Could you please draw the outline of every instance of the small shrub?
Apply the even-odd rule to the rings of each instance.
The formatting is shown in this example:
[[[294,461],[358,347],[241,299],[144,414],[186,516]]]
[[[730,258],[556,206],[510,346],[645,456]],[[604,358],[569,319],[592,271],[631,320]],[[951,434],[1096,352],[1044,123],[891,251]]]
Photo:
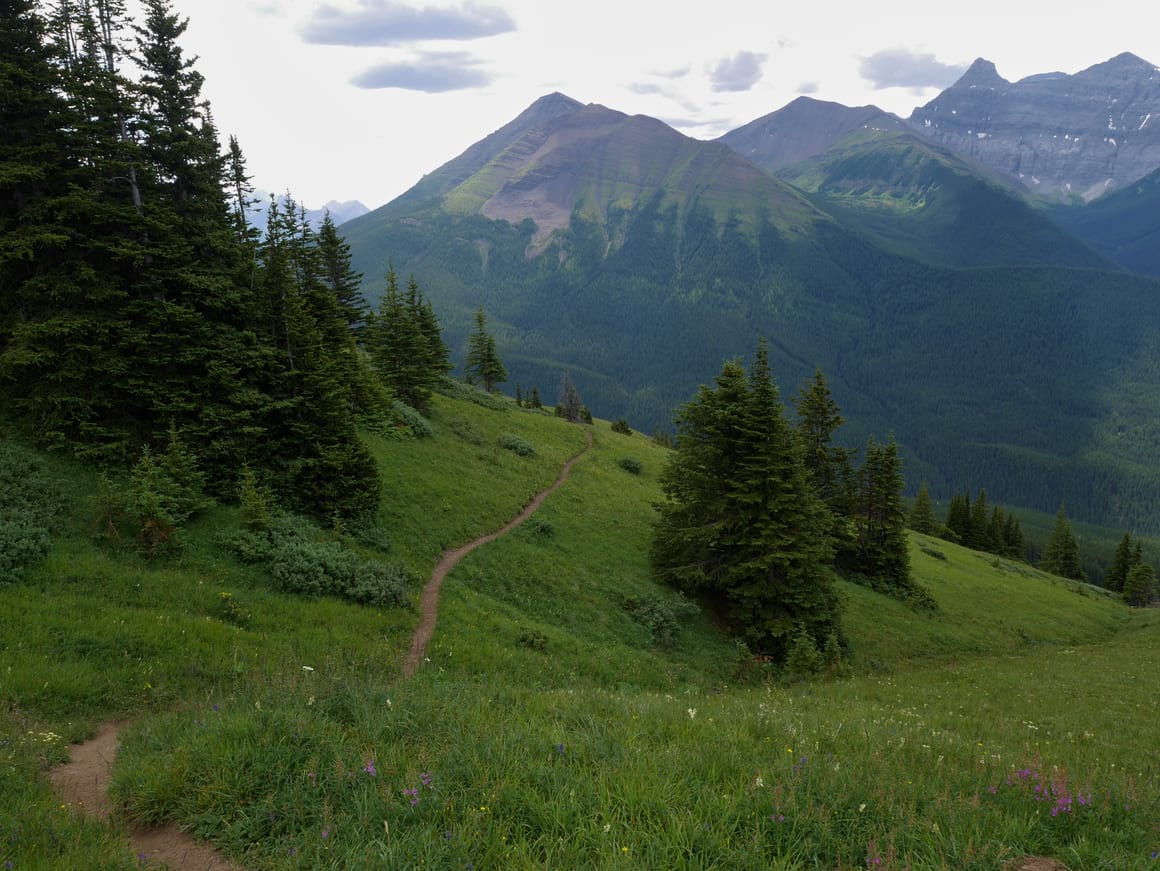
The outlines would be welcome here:
[[[455,436],[463,441],[473,445],[480,446],[484,444],[486,439],[482,433],[468,420],[459,417],[455,417],[447,421],[447,426]]]
[[[241,608],[230,592],[226,591],[220,591],[215,611],[215,616],[224,622],[243,628],[249,625],[251,617],[250,613]]]
[[[399,400],[391,402],[389,413],[389,427],[395,434],[418,439],[433,437],[434,431],[430,422],[415,409]]]
[[[931,557],[945,562],[948,559],[945,553],[926,545],[919,546],[921,551]]]
[[[320,540],[321,531],[302,518],[283,516],[276,519],[266,531],[238,530],[221,538],[221,542],[242,562],[265,565],[278,591],[313,597],[330,594],[356,603],[385,607],[402,607],[410,602],[409,590],[414,580],[408,571],[400,564],[366,560],[340,541]]]
[[[517,640],[520,645],[527,648],[538,651],[546,651],[548,644],[548,639],[546,635],[538,630],[530,629],[521,629],[520,633]]]
[[[259,482],[256,473],[248,466],[243,468],[238,485],[238,497],[244,524],[249,530],[264,530],[270,527],[276,511],[276,499],[271,489]]]
[[[624,600],[624,606],[634,620],[649,631],[651,642],[666,645],[672,644],[682,625],[698,613],[700,609],[697,605],[678,593],[675,597],[648,596],[644,597],[630,597]]]
[[[837,633],[832,631],[827,638],[821,656],[822,666],[827,673],[833,676],[841,676],[848,673],[848,666]]]
[[[624,457],[618,461],[619,467],[625,471],[635,475],[640,475],[643,470],[643,465],[638,459],[631,457]]]
[[[656,429],[652,436],[652,441],[656,444],[662,447],[671,449],[675,447],[675,443],[671,434],[661,429]]]
[[[511,403],[500,395],[489,393],[475,386],[447,376],[436,390],[441,394],[449,397],[468,401],[490,410],[504,412],[511,408]]]
[[[532,456],[535,452],[533,445],[525,439],[519,436],[512,434],[504,434],[499,437],[499,444],[501,448],[512,452],[522,457],[527,457]]]
[[[633,432],[624,417],[619,418],[611,424],[611,430],[616,433],[631,436]]]
[[[537,537],[550,538],[554,535],[555,531],[554,525],[548,520],[542,518],[534,517],[529,520],[527,525],[529,530]]]
[[[804,678],[817,673],[820,667],[822,659],[815,642],[805,627],[801,625],[790,647],[786,661],[786,667],[791,675],[798,678]]]

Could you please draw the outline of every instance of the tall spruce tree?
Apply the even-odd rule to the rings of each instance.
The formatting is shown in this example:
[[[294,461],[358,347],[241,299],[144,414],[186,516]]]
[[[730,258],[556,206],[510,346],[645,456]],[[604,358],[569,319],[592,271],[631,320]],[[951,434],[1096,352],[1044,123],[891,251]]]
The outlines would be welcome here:
[[[562,373],[555,410],[555,415],[573,423],[583,422],[585,408],[578,391],[570,377],[570,373],[566,371]]]
[[[1125,533],[1115,549],[1112,560],[1105,575],[1105,588],[1119,593],[1124,590],[1124,584],[1130,571],[1136,564],[1134,557],[1131,538],[1129,533]]]
[[[787,424],[769,369],[766,345],[762,341],[750,376],[737,361],[726,363],[712,388],[703,386],[694,399],[679,410],[677,449],[660,478],[666,501],[661,504],[652,553],[659,578],[689,592],[705,592],[720,598],[728,607],[734,626],[755,649],[784,661],[796,636],[803,630],[819,649],[830,635],[840,632],[840,607],[829,566],[833,556],[826,511],[808,481],[798,440]]]
[[[494,338],[487,330],[484,310],[481,306],[475,313],[475,330],[468,338],[468,349],[465,362],[465,374],[469,383],[481,385],[487,392],[495,392],[500,384],[507,380],[507,371],[498,355]]]
[[[366,321],[366,307],[360,289],[363,276],[352,268],[350,246],[339,234],[328,209],[318,230],[318,245],[323,282],[335,297],[351,331],[358,335],[364,329]]]
[[[939,525],[934,513],[932,503],[927,484],[923,481],[911,510],[908,521],[909,527],[917,532],[932,535],[938,533]]]
[[[1156,576],[1155,569],[1150,565],[1141,562],[1130,569],[1124,583],[1123,590],[1123,598],[1128,604],[1138,607],[1143,607],[1149,605],[1156,595]]]
[[[845,421],[821,370],[816,369],[812,380],[802,385],[796,398],[797,434],[802,443],[803,461],[811,482],[819,496],[835,515],[841,517],[848,516],[851,511],[851,500],[854,489],[849,450],[834,444],[834,434]]]
[[[1053,530],[1039,561],[1039,568],[1065,578],[1087,581],[1087,576],[1082,567],[1078,543],[1067,517],[1062,503],[1057,513]]]
[[[858,490],[854,520],[856,531],[855,545],[846,568],[868,576],[884,586],[903,590],[910,586],[908,544],[905,531],[906,519],[902,497],[903,482],[902,465],[895,440],[892,435],[885,445],[880,445],[872,438],[868,441],[863,464],[858,473]]]

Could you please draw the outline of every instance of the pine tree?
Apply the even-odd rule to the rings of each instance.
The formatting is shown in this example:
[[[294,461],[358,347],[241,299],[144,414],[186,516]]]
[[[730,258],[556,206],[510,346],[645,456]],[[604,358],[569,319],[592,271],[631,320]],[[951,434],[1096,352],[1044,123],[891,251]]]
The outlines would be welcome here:
[[[990,516],[989,506],[985,489],[980,488],[978,495],[971,509],[967,535],[962,542],[966,546],[976,550],[987,551],[987,529]]]
[[[574,423],[584,422],[584,407],[578,392],[567,371],[562,374],[555,411],[555,415]]]
[[[910,586],[908,544],[905,532],[905,515],[902,498],[903,480],[901,459],[898,455],[897,445],[892,435],[886,445],[879,445],[871,437],[866,448],[864,462],[858,474],[859,487],[854,518],[856,529],[855,547],[847,568],[870,577],[894,589],[904,589]]]
[[[481,306],[475,313],[476,330],[469,336],[465,367],[466,378],[469,383],[479,384],[489,393],[497,391],[498,385],[506,381],[507,372],[498,355],[494,338],[486,329],[486,317]]]
[[[845,422],[821,369],[816,369],[813,380],[801,386],[796,401],[797,433],[802,444],[804,465],[817,494],[836,516],[847,516],[851,511],[852,481],[849,450],[833,444],[834,433]]]
[[[1105,575],[1105,588],[1117,592],[1122,592],[1128,575],[1132,568],[1137,564],[1132,549],[1132,543],[1129,533],[1125,533],[1116,548],[1111,562]]]
[[[1123,585],[1123,598],[1128,604],[1139,607],[1144,607],[1151,603],[1156,594],[1156,574],[1152,566],[1141,562],[1131,568]]]
[[[354,271],[351,265],[351,253],[349,244],[340,236],[328,210],[318,231],[318,245],[323,282],[335,297],[351,331],[358,335],[364,329],[366,321],[366,306],[359,289],[363,275]]]
[[[528,406],[533,409],[542,409],[543,407],[538,388],[538,386],[533,385]]]
[[[1081,565],[1078,543],[1073,533],[1065,512],[1065,507],[1061,505],[1056,517],[1056,521],[1051,535],[1038,564],[1040,569],[1063,577],[1087,582],[1087,577]]]
[[[921,485],[909,516],[908,525],[914,531],[930,535],[938,534],[939,525],[933,511],[932,503],[925,480]]]
[[[1005,556],[1022,561],[1027,560],[1024,536],[1021,526],[1018,520],[1012,513],[1008,512],[1005,519],[1002,539],[1003,543],[1003,552]]]
[[[652,552],[658,577],[687,591],[710,592],[729,605],[732,622],[754,648],[784,660],[796,635],[803,629],[820,648],[839,627],[839,604],[828,565],[833,557],[827,513],[808,482],[798,441],[788,426],[769,371],[766,345],[762,342],[749,377],[738,362],[726,363],[712,388],[702,386],[696,397],[679,411],[677,449],[660,479],[667,500],[662,504]]]
[[[969,494],[956,491],[953,495],[948,507],[948,511],[945,526],[953,541],[965,544],[971,533],[971,508],[969,498]]]

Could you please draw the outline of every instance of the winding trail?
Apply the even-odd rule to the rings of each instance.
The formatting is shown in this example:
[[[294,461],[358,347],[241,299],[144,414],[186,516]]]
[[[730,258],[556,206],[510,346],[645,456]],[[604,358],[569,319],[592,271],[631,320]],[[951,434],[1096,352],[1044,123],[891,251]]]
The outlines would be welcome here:
[[[481,546],[489,543],[519,527],[536,512],[548,496],[557,490],[568,478],[574,463],[590,450],[593,444],[592,430],[586,429],[586,446],[566,461],[554,483],[546,489],[536,494],[518,515],[498,530],[482,536],[458,548],[444,551],[421,595],[420,602],[420,621],[414,633],[410,650],[403,664],[403,679],[410,678],[424,659],[427,646],[434,632],[438,616],[438,600],[441,587],[446,576],[468,553]]]
[[[117,751],[119,734],[126,724],[121,721],[102,724],[94,738],[72,748],[69,762],[55,768],[51,773],[53,788],[59,800],[74,807],[77,811],[108,821],[112,811],[108,793],[112,765]],[[574,463],[593,447],[592,430],[586,429],[586,446],[566,461],[556,481],[546,489],[536,494],[518,515],[498,530],[480,537],[462,546],[443,553],[421,595],[420,616],[403,669],[403,679],[411,678],[423,659],[437,622],[439,594],[444,578],[468,553],[512,531],[532,516],[549,496],[567,480]],[[175,871],[246,871],[243,867],[227,859],[207,842],[198,841],[172,823],[161,827],[130,830],[130,842],[143,866],[152,867],[163,864]]]

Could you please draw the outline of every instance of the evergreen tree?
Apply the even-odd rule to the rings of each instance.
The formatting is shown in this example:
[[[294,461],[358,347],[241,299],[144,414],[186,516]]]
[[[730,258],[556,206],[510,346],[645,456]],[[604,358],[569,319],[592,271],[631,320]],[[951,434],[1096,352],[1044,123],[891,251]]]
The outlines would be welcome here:
[[[980,488],[978,495],[971,509],[967,536],[961,542],[966,546],[976,550],[987,551],[987,530],[990,517],[989,505],[986,496],[985,489]]]
[[[886,445],[879,445],[871,437],[866,448],[864,463],[858,474],[859,487],[854,518],[856,533],[855,546],[847,568],[870,577],[891,588],[902,589],[910,585],[908,544],[905,532],[906,519],[902,498],[903,479],[901,460],[892,435]]]
[[[971,508],[968,494],[956,491],[949,504],[945,528],[952,540],[963,544],[971,533]]]
[[[678,446],[661,478],[666,501],[662,503],[652,552],[658,577],[689,592],[710,592],[728,604],[733,623],[754,648],[784,660],[796,635],[803,629],[819,648],[839,626],[839,604],[828,565],[833,557],[826,512],[809,483],[802,460],[800,444],[787,424],[769,371],[766,347],[763,341],[749,377],[738,362],[726,363],[712,388],[702,386],[695,398],[678,412]]]
[[[1129,533],[1125,533],[1116,548],[1111,562],[1105,575],[1105,588],[1117,592],[1122,592],[1128,575],[1132,568],[1137,564],[1132,549],[1132,543]]]
[[[422,410],[427,407],[432,393],[450,369],[447,347],[442,340],[439,324],[429,303],[424,297],[414,277],[410,278],[406,292],[400,289],[395,271],[392,266],[387,274],[385,291],[376,316],[367,325],[365,342],[376,370],[389,390],[401,400],[412,407]]]
[[[1139,607],[1144,607],[1151,603],[1156,594],[1156,574],[1152,566],[1141,562],[1130,569],[1123,585],[1123,598],[1128,604]]]
[[[528,406],[533,409],[542,409],[543,407],[538,388],[538,386],[533,385]]]
[[[933,511],[932,503],[925,480],[921,485],[909,516],[908,525],[914,531],[930,535],[938,534],[939,525]]]
[[[1087,577],[1081,565],[1078,543],[1073,533],[1062,504],[1056,516],[1056,520],[1053,530],[1039,562],[1039,568],[1065,578],[1087,581]]]
[[[1005,519],[1002,537],[1003,545],[1003,554],[1008,557],[1022,561],[1026,561],[1026,549],[1023,532],[1019,521],[1012,513],[1008,512]]]
[[[359,288],[362,281],[362,274],[354,271],[351,265],[351,253],[349,244],[340,236],[328,210],[318,231],[318,247],[321,264],[323,282],[335,297],[351,331],[358,335],[366,325],[366,307]]]
[[[585,409],[581,400],[579,394],[570,378],[569,372],[565,371],[562,375],[559,390],[559,394],[555,409],[556,416],[574,423],[584,422],[584,415]],[[587,422],[591,422],[590,416]]]
[[[834,433],[845,421],[820,369],[816,369],[813,380],[801,386],[796,400],[797,434],[802,444],[804,464],[811,482],[822,501],[838,516],[845,516],[851,513],[852,481],[849,450],[833,444]]]
[[[469,383],[481,385],[487,392],[494,392],[507,378],[507,372],[499,358],[493,336],[487,332],[485,315],[482,306],[475,313],[476,330],[469,336],[465,367],[466,378]]]

